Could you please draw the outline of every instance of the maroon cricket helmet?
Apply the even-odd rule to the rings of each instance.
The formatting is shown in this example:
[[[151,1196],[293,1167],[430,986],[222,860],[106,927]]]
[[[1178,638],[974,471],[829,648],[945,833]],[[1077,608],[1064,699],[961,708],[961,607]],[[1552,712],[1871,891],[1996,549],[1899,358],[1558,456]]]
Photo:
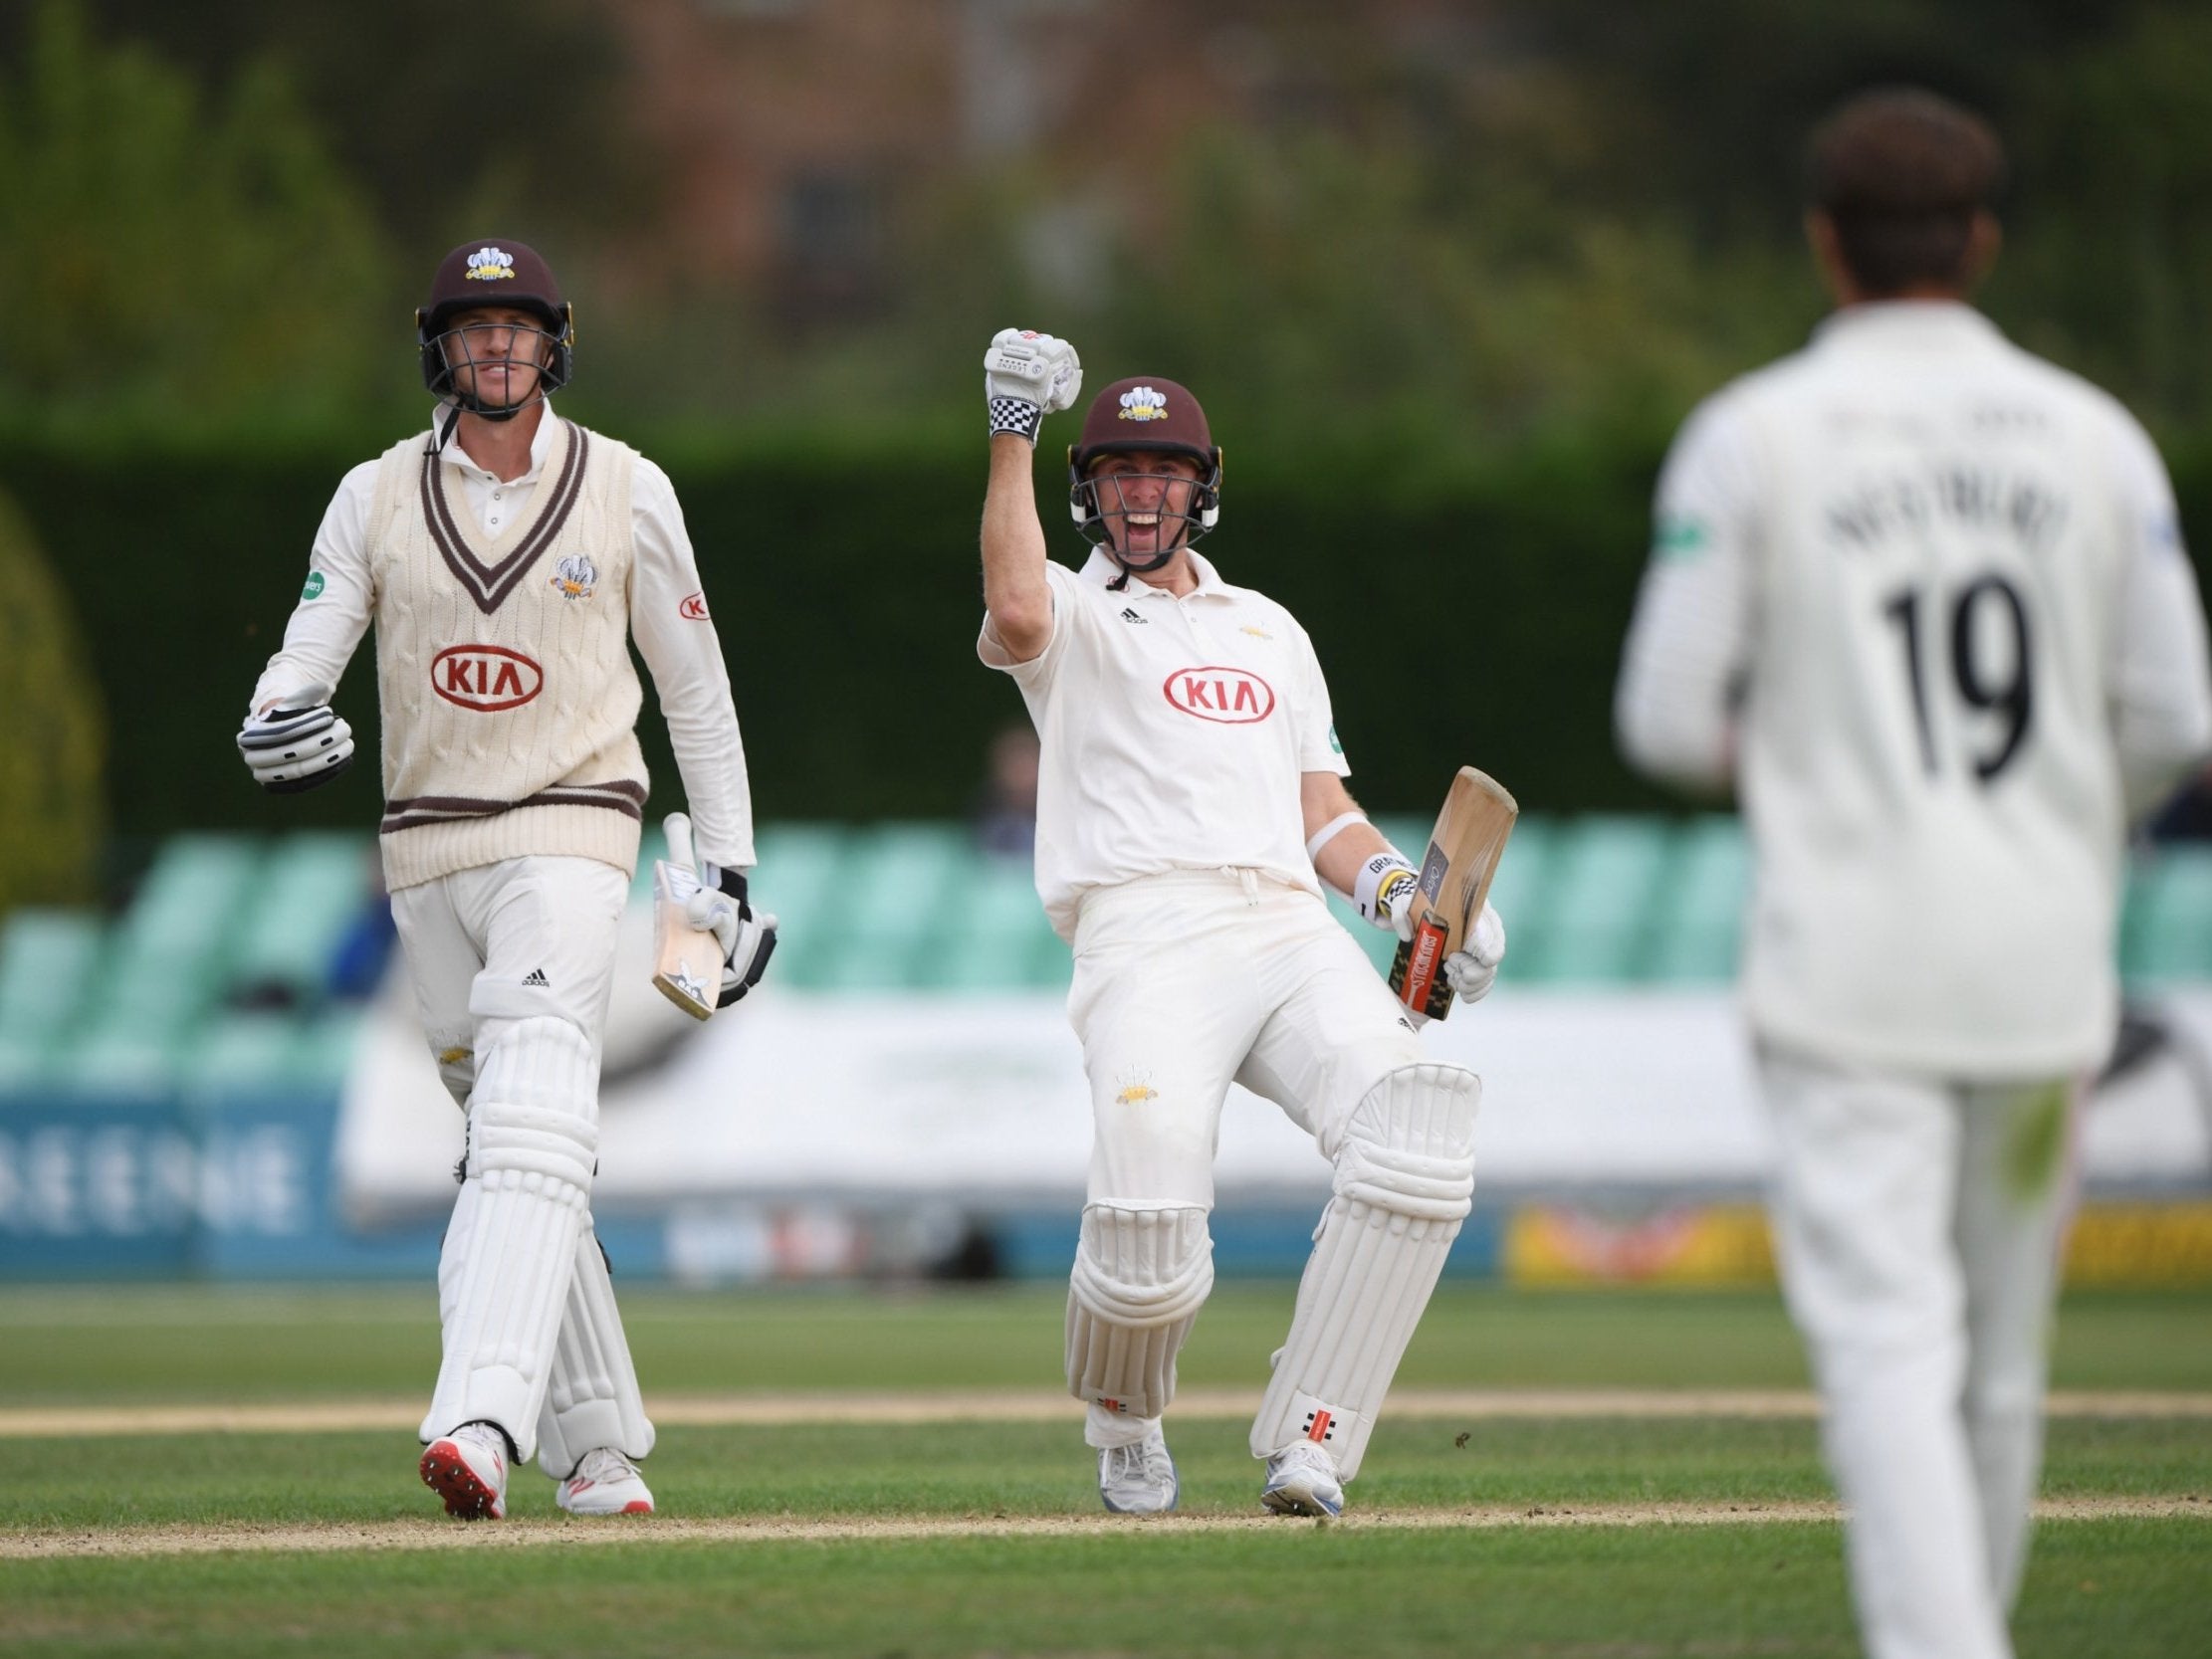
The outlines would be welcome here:
[[[1159,453],[1185,456],[1197,464],[1201,472],[1177,546],[1189,545],[1214,526],[1218,518],[1221,452],[1213,442],[1204,409],[1182,384],[1157,376],[1137,376],[1116,381],[1100,391],[1089,406],[1079,442],[1069,450],[1070,514],[1087,538],[1122,559],[1109,541],[1096,483],[1087,476],[1099,457],[1120,453]],[[1174,554],[1171,546],[1147,563],[1124,565],[1139,570],[1155,568]]]
[[[416,311],[418,347],[425,386],[443,401],[498,419],[511,418],[521,407],[566,384],[571,374],[574,337],[573,312],[544,257],[527,245],[513,240],[493,239],[462,243],[442,259],[432,280],[428,302]],[[538,391],[522,406],[485,408],[457,391],[454,370],[469,361],[468,341],[464,336],[452,350],[446,344],[449,335],[468,332],[447,326],[455,316],[480,308],[516,309],[541,317],[548,345]]]

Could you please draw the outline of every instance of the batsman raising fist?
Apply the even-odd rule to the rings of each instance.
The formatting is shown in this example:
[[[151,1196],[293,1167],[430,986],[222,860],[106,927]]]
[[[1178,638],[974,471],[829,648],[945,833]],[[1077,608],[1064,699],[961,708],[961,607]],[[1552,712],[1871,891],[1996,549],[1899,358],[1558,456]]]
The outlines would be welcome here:
[[[1006,329],[986,353],[991,454],[981,544],[987,608],[978,654],[1018,685],[1041,739],[1034,874],[1049,918],[1075,953],[1069,1017],[1082,1044],[1094,1115],[1093,1151],[1067,1310],[1066,1362],[1109,1511],[1151,1514],[1175,1508],[1179,1484],[1160,1421],[1174,1394],[1176,1358],[1212,1286],[1213,1154],[1225,1092],[1232,1080],[1279,1105],[1335,1165],[1334,1190],[1249,1444],[1266,1465],[1262,1504],[1279,1514],[1334,1515],[1471,1199],[1476,1076],[1424,1058],[1415,1023],[1325,906],[1323,884],[1351,897],[1371,924],[1410,928],[1414,873],[1351,799],[1324,679],[1306,632],[1279,603],[1223,580],[1193,544],[1219,520],[1222,464],[1200,405],[1182,385],[1153,375],[1115,381],[1092,399],[1069,457],[1069,514],[1093,549],[1080,571],[1049,561],[1032,494],[1032,448],[1046,415],[1074,406],[1082,378],[1073,346],[1048,334]],[[1487,909],[1444,969],[1465,999],[1485,993],[1504,949],[1503,928]]]
[[[255,692],[238,744],[257,781],[273,791],[303,790],[336,777],[353,754],[353,737],[329,701],[362,635],[373,622],[382,730],[382,865],[429,1048],[468,1126],[438,1276],[444,1358],[421,1430],[420,1474],[457,1517],[502,1517],[511,1461],[537,1454],[563,1509],[582,1516],[650,1512],[653,1502],[636,1466],[654,1444],[588,1205],[597,1163],[598,1075],[617,932],[638,850],[648,780],[634,728],[643,694],[629,654],[633,637],[657,690],[691,809],[682,860],[712,951],[696,978],[704,1012],[746,993],[774,947],[774,919],[752,912],[742,871],[755,860],[748,775],[728,679],[679,507],[666,475],[632,449],[552,414],[549,395],[567,383],[574,348],[571,312],[543,258],[517,242],[467,243],[441,261],[417,322],[416,352],[435,406],[431,426],[346,474],[317,535],[307,587]]]

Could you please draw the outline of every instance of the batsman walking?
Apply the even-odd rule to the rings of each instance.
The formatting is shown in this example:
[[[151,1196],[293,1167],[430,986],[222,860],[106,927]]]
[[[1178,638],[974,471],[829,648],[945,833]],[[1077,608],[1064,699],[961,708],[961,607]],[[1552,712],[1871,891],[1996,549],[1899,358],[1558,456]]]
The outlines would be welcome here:
[[[1661,779],[1737,786],[1756,861],[1743,987],[1778,1155],[1771,1192],[1785,1291],[1825,1398],[1825,1449],[1850,1515],[1847,1549],[1860,1625],[1875,1659],[2004,1659],[2039,1469],[2046,1349],[2080,1100],[2116,1034],[2115,942],[2124,827],[2212,745],[2204,614],[2157,450],[2113,398],[2012,344],[1966,301],[1995,255],[2001,150],[1981,119],[1935,96],[1898,89],[1848,102],[1814,135],[1808,234],[1837,309],[1805,349],[1723,388],[1680,431],[1659,485],[1655,543],[1626,646],[1615,715],[1625,754]]]
[[[1324,905],[1322,883],[1351,897],[1371,924],[1410,933],[1417,875],[1352,801],[1324,679],[1305,629],[1277,602],[1226,581],[1192,546],[1219,518],[1221,459],[1193,395],[1158,376],[1119,381],[1093,399],[1070,457],[1070,514],[1094,549],[1079,571],[1049,560],[1033,498],[1032,451],[1044,414],[1071,407],[1081,386],[1076,352],[1052,335],[1004,329],[986,354],[991,465],[981,539],[987,608],[978,655],[1018,685],[1041,740],[1034,873],[1048,916],[1075,952],[1069,1011],[1090,1083],[1095,1136],[1066,1316],[1066,1366],[1109,1511],[1172,1511],[1180,1487],[1160,1422],[1175,1393],[1176,1359],[1212,1287],[1213,1161],[1224,1096],[1232,1080],[1280,1106],[1334,1164],[1333,1191],[1249,1444],[1266,1466],[1261,1502],[1281,1514],[1339,1514],[1394,1374],[1471,1202],[1476,1076],[1425,1058],[1411,1017]],[[1488,991],[1505,948],[1503,925],[1488,908],[1444,971],[1463,1000]]]
[[[467,1123],[461,1184],[438,1268],[443,1359],[421,1433],[420,1473],[456,1517],[503,1517],[510,1461],[537,1455],[562,1508],[577,1515],[650,1513],[653,1501],[636,1466],[655,1444],[588,1205],[597,1163],[597,1083],[617,932],[637,854],[648,779],[633,728],[643,697],[628,649],[633,636],[660,697],[727,952],[720,1001],[744,995],[774,944],[773,922],[751,912],[742,870],[755,862],[749,782],[729,682],[680,511],[666,474],[626,446],[553,415],[548,398],[570,378],[573,316],[543,258],[520,242],[465,243],[440,262],[416,323],[421,372],[437,402],[431,427],[348,472],[324,517],[303,595],[254,694],[239,745],[258,782],[281,793],[322,784],[350,762],[354,742],[328,703],[364,631],[375,624],[384,805],[379,831],[385,877],[429,1048]]]

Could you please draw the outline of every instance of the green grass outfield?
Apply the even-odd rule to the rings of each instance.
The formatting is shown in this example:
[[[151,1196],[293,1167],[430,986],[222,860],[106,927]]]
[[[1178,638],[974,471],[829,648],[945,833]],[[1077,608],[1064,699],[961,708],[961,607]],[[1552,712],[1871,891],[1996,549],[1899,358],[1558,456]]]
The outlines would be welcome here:
[[[1256,1387],[1290,1309],[1291,1285],[1222,1285],[1187,1350],[1182,1380],[1201,1409],[1170,1420],[1184,1483],[1182,1515],[1146,1523],[1100,1516],[1073,1403],[1057,1404],[1060,1295],[1052,1290],[624,1295],[642,1374],[666,1418],[650,1472],[662,1512],[651,1521],[583,1523],[560,1517],[536,1471],[518,1472],[508,1524],[447,1524],[414,1478],[411,1427],[437,1358],[431,1290],[43,1289],[0,1291],[0,1653],[15,1654],[1161,1654],[1843,1655],[1855,1652],[1834,1518],[1794,1337],[1769,1294],[1529,1294],[1447,1285],[1399,1378],[1412,1409],[1384,1420],[1343,1524],[1260,1520],[1238,1399]],[[2053,1382],[2072,1402],[2052,1423],[2042,1525],[2016,1629],[2022,1656],[2212,1654],[2212,1295],[2073,1297],[2061,1314]],[[877,1419],[965,1401],[989,1415],[928,1424]],[[320,1409],[336,1426],[316,1430],[255,1425]],[[232,1422],[226,1432],[171,1432],[194,1415]]]

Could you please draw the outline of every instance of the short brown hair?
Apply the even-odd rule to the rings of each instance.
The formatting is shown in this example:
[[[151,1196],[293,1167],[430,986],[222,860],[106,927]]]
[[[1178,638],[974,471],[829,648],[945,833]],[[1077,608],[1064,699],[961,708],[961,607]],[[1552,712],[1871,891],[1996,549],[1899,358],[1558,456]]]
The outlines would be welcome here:
[[[1858,95],[1837,107],[1814,132],[1808,152],[1808,192],[1811,204],[1833,220],[1843,260],[1860,286],[1872,295],[1895,294],[1920,285],[1961,286],[1973,275],[1966,267],[1974,218],[1993,206],[2006,174],[2003,150],[1992,128],[1979,115],[1935,94],[1911,88],[1883,88]]]

